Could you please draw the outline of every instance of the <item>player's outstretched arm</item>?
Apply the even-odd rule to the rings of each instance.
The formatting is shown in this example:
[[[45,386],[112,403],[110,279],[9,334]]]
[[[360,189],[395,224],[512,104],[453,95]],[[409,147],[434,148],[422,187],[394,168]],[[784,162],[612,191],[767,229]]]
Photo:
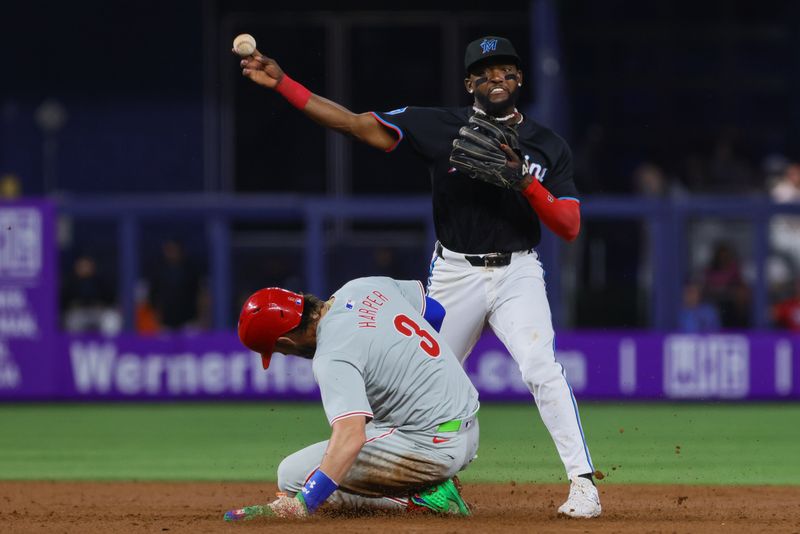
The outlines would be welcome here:
[[[255,51],[252,55],[242,59],[240,63],[243,75],[259,85],[277,92],[317,123],[353,137],[366,144],[385,151],[394,146],[396,142],[394,135],[377,122],[370,113],[357,114],[338,104],[313,93],[287,75],[274,60]]]

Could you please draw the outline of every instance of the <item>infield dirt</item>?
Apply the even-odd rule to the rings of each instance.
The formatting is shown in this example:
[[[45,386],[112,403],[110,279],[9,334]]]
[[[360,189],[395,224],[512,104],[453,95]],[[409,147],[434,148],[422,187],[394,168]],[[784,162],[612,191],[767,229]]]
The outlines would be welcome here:
[[[400,515],[353,518],[340,515],[315,517],[306,521],[262,520],[229,524],[222,520],[223,511],[240,506],[271,501],[277,488],[271,483],[52,482],[6,482],[0,482],[0,530],[4,533],[51,532],[68,533],[149,532],[187,533],[285,532],[295,534],[307,532],[356,532],[360,533],[417,532],[443,534],[453,532],[588,532],[595,534],[610,532],[777,532],[800,533],[800,486],[685,486],[600,484],[604,512],[601,518],[590,520],[571,520],[556,517],[556,508],[565,498],[567,487],[563,485],[499,484],[465,484],[463,495],[475,508],[471,518],[448,518]]]

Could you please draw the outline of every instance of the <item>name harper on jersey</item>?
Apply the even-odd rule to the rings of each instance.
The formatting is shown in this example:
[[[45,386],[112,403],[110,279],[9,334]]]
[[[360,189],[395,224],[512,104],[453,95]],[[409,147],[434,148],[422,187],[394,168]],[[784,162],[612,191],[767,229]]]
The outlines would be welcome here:
[[[357,323],[359,328],[376,328],[377,313],[386,302],[389,302],[390,299],[377,290],[373,290],[371,293],[364,297],[362,301],[359,303],[361,307],[358,310],[358,318],[363,319]]]

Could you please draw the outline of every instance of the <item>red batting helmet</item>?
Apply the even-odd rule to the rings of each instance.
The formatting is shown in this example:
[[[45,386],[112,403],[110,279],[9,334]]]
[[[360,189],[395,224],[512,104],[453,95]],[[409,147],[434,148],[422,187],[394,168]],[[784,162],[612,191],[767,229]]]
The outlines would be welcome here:
[[[250,296],[243,306],[240,315],[238,325],[238,334],[241,341],[246,347],[261,354],[264,369],[268,368],[277,339],[299,325],[304,307],[304,299],[303,295],[279,288],[273,287],[259,290]]]

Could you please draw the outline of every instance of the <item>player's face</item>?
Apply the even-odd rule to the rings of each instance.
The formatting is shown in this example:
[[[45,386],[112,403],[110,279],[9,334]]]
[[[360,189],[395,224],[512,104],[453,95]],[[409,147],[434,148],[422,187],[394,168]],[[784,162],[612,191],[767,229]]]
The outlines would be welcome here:
[[[504,114],[514,108],[518,95],[518,89],[522,81],[522,73],[515,64],[501,63],[481,65],[471,72],[465,82],[467,91],[474,94],[477,102],[489,115]]]

